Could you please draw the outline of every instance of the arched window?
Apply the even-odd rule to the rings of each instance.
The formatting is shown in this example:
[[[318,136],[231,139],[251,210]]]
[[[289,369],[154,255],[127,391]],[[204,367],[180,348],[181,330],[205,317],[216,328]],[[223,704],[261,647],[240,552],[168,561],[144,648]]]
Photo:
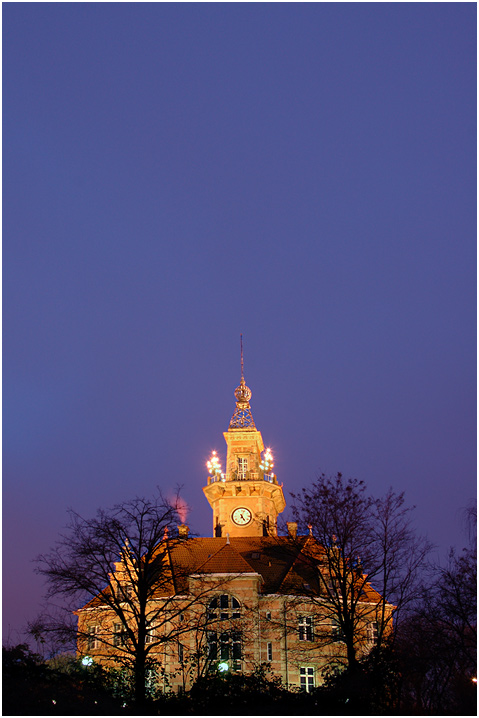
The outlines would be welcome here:
[[[208,608],[208,620],[220,620],[239,619],[241,614],[240,609],[240,604],[236,598],[227,594],[223,594],[213,598],[210,602]]]

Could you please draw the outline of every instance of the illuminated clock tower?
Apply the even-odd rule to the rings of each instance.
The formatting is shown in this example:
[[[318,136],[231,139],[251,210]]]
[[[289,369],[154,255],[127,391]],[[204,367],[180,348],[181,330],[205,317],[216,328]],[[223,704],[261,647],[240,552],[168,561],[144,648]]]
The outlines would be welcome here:
[[[226,470],[223,474],[215,451],[207,464],[209,473],[207,486],[202,489],[213,510],[213,535],[217,537],[239,537],[277,535],[277,516],[286,508],[282,485],[278,484],[277,477],[272,471],[273,465],[270,449],[265,449],[260,431],[256,429],[250,407],[251,390],[246,386],[243,374],[243,359],[241,355],[241,382],[235,391],[236,407],[227,432],[223,433],[227,444]]]

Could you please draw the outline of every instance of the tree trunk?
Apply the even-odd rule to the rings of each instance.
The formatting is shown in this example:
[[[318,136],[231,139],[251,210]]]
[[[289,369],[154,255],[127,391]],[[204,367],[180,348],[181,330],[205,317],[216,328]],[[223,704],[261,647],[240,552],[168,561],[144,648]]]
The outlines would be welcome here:
[[[353,644],[353,639],[351,636],[351,640],[348,640],[346,645],[347,649],[348,670],[351,674],[357,671],[358,667],[358,661],[356,655],[356,651]]]
[[[136,657],[134,673],[134,688],[135,704],[139,706],[144,705],[146,697],[146,680],[145,657],[144,651],[139,650]]]

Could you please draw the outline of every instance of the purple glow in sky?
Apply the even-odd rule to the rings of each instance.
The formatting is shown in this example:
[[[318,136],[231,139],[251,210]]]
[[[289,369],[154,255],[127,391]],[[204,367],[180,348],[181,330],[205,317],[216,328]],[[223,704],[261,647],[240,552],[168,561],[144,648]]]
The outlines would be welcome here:
[[[199,535],[212,535],[211,511],[202,493],[210,451],[216,449],[224,465],[224,439],[240,377],[239,334],[244,333],[245,375],[255,421],[272,453],[287,498],[321,471],[364,479],[373,493],[382,494],[391,486],[416,507],[417,527],[438,545],[437,556],[444,558],[449,545],[463,546],[461,511],[475,495],[476,390],[476,4],[468,3],[8,3],[3,5],[4,174],[3,187],[4,344],[3,533],[4,640],[16,643],[40,607],[43,587],[31,559],[50,548],[65,523],[68,506],[86,515],[136,495],[151,495],[157,484],[171,495],[178,483],[190,507],[187,522]]]

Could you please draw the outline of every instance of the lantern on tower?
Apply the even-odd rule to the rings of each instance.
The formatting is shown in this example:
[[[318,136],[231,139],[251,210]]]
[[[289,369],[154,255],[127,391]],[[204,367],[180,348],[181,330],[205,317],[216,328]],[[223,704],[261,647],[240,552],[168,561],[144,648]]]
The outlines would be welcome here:
[[[224,475],[221,470],[221,465],[218,457],[216,451],[213,451],[210,460],[207,461],[206,465],[208,469],[209,474],[213,479],[215,481],[220,480],[224,480]]]
[[[273,460],[273,456],[270,448],[267,448],[264,453],[262,461],[260,467],[264,474],[264,478],[271,481],[274,477],[274,473],[272,473],[272,469],[274,465]]]

